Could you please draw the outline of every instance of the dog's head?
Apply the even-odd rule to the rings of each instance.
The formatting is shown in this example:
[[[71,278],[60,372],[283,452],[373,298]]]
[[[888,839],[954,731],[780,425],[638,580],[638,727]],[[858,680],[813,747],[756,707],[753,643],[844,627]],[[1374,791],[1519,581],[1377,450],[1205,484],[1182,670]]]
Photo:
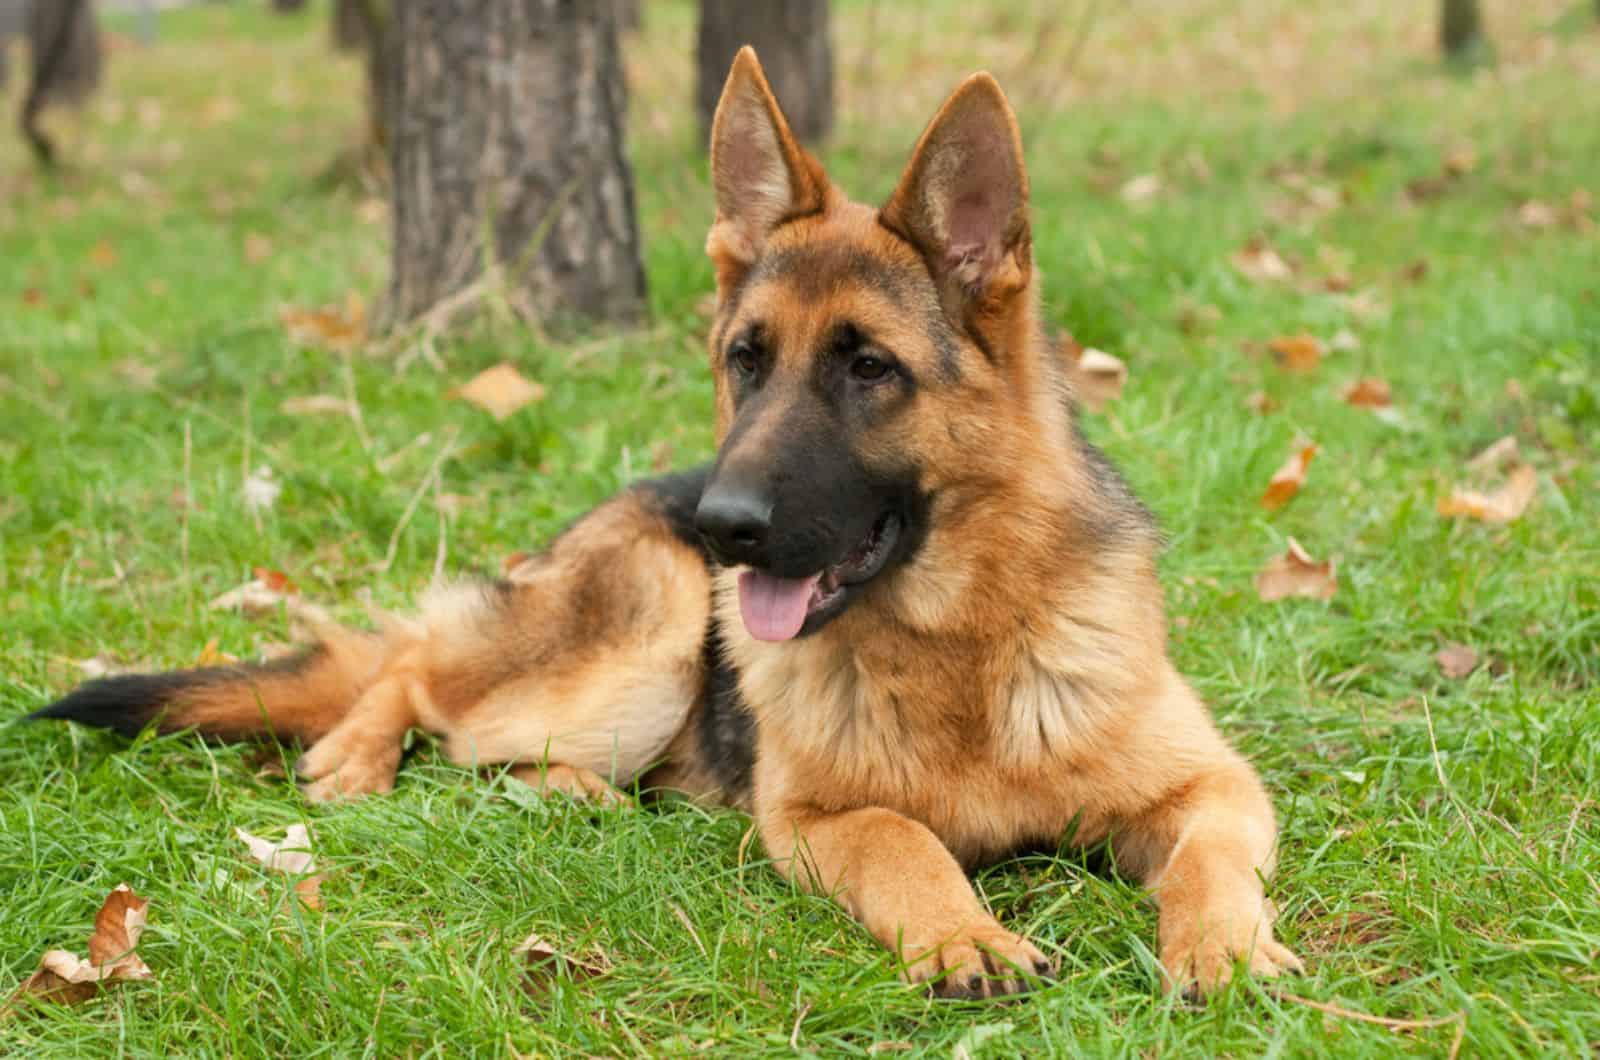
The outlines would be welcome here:
[[[1016,119],[999,86],[985,73],[961,83],[924,132],[892,196],[880,209],[848,201],[793,137],[752,49],[735,59],[714,119],[710,157],[718,213],[707,242],[719,289],[710,356],[716,391],[718,456],[697,511],[697,527],[719,561],[740,567],[740,606],[747,630],[760,640],[783,640],[816,631],[908,562],[928,538],[931,514],[943,493],[981,489],[997,468],[1025,458],[1018,448],[1050,375],[1035,325],[1026,177]]]

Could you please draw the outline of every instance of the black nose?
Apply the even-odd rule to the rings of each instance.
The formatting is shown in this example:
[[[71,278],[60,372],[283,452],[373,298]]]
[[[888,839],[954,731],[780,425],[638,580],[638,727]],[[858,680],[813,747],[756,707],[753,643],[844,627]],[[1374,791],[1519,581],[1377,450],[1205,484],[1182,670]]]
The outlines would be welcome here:
[[[743,487],[719,487],[714,484],[702,497],[697,508],[695,522],[696,528],[718,559],[729,564],[747,564],[760,567],[764,564],[771,528],[772,502],[759,492]]]

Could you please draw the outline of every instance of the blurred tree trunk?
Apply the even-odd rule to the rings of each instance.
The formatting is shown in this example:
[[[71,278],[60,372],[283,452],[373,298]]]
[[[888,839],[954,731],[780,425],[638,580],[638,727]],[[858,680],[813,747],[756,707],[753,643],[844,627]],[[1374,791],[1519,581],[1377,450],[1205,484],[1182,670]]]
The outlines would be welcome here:
[[[100,31],[95,11],[90,0],[36,0],[29,7],[25,29],[31,56],[30,80],[18,124],[40,162],[49,165],[56,159],[54,145],[38,123],[43,111],[49,105],[81,103],[99,84],[102,67]]]
[[[1472,58],[1485,50],[1487,42],[1483,35],[1478,0],[1443,0],[1440,25],[1440,43],[1446,58],[1455,60]]]
[[[622,30],[627,31],[639,30],[642,24],[642,0],[611,0],[617,26]]]
[[[335,48],[342,51],[359,51],[363,56],[366,78],[368,137],[370,147],[380,152],[387,150],[393,120],[392,109],[394,104],[392,68],[395,58],[389,53],[395,46],[389,0],[336,0],[333,12],[332,33]]]
[[[643,315],[645,287],[631,173],[624,151],[625,84],[610,5],[584,0],[404,0],[393,5],[391,74],[394,108],[390,151],[394,196],[393,278],[384,317],[390,325],[413,319],[478,280],[488,262],[499,268],[513,301],[543,317],[625,322]]]
[[[734,56],[745,43],[753,46],[793,131],[802,141],[815,142],[825,138],[833,125],[833,69],[827,0],[701,0],[697,48],[697,107],[703,131],[707,132]]]

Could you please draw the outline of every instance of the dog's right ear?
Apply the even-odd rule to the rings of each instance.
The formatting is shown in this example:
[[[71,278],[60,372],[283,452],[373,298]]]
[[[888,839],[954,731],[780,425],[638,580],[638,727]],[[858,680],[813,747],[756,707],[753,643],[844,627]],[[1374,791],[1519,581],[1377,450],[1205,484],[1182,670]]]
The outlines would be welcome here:
[[[707,252],[716,267],[719,295],[725,295],[759,257],[770,232],[785,221],[824,210],[830,186],[820,164],[803,149],[790,130],[752,47],[744,46],[735,58],[712,122],[710,153],[717,214],[707,240]]]

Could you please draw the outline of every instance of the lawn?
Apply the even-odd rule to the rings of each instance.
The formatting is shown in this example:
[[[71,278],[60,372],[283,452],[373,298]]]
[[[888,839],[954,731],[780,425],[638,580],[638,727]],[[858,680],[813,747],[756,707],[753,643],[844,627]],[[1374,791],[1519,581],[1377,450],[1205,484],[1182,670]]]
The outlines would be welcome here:
[[[994,910],[1060,961],[1062,981],[1016,1005],[936,1002],[907,990],[867,935],[828,902],[795,894],[742,845],[749,822],[733,812],[593,810],[450,767],[420,738],[393,795],[330,808],[309,806],[259,749],[10,723],[103,666],[165,668],[273,651],[290,637],[283,611],[250,617],[208,606],[264,566],[345,619],[406,606],[437,572],[493,571],[632,478],[709,455],[710,384],[703,360],[710,192],[691,114],[693,8],[655,0],[630,50],[633,144],[654,316],[645,330],[558,342],[493,314],[462,335],[337,349],[292,338],[282,312],[376,297],[387,272],[382,196],[332,165],[360,135],[359,69],[328,54],[322,14],[273,19],[261,5],[207,5],[164,15],[158,45],[116,37],[107,88],[82,116],[57,115],[67,171],[41,176],[8,130],[0,141],[0,998],[31,973],[44,949],[81,949],[102,898],[122,881],[151,902],[141,955],[155,975],[87,1002],[0,1017],[0,1053],[12,1055],[765,1055],[1338,1054],[1592,1054],[1600,1040],[1600,233],[1600,37],[1587,0],[1488,3],[1497,68],[1449,75],[1434,60],[1429,5],[1194,2],[1175,6],[1023,3],[836,4],[841,124],[824,155],[835,178],[862,198],[887,192],[923,120],[970,69],[987,65],[1013,93],[1025,128],[1049,320],[1129,365],[1124,393],[1086,423],[1162,520],[1173,654],[1273,790],[1284,832],[1274,896],[1281,937],[1307,960],[1305,979],[1237,985],[1204,1007],[1162,997],[1152,955],[1156,914],[1136,889],[1069,848],[992,869],[978,883]],[[1453,489],[1498,483],[1466,461],[1508,434],[1538,478],[1531,507],[1504,525],[1441,516]],[[271,837],[309,822],[323,879],[320,911],[249,859],[235,827]],[[1333,599],[1259,600],[1253,577],[1292,537],[1338,572]],[[545,387],[545,397],[499,423],[449,392],[503,359]],[[606,972],[530,979],[513,948],[531,932]],[[1297,497],[1273,512],[1259,498],[1298,438],[1320,446]],[[1381,414],[1342,401],[1341,387],[1364,375],[1388,382],[1394,406]],[[1306,334],[1326,352],[1311,372],[1293,372],[1270,344]],[[295,414],[283,402],[317,394],[357,403],[361,416]],[[1449,643],[1471,647],[1478,665],[1452,678],[1435,657]],[[266,469],[282,492],[253,508],[244,483]],[[1252,241],[1277,253],[1283,277],[1256,279],[1263,254],[1242,255]]]

